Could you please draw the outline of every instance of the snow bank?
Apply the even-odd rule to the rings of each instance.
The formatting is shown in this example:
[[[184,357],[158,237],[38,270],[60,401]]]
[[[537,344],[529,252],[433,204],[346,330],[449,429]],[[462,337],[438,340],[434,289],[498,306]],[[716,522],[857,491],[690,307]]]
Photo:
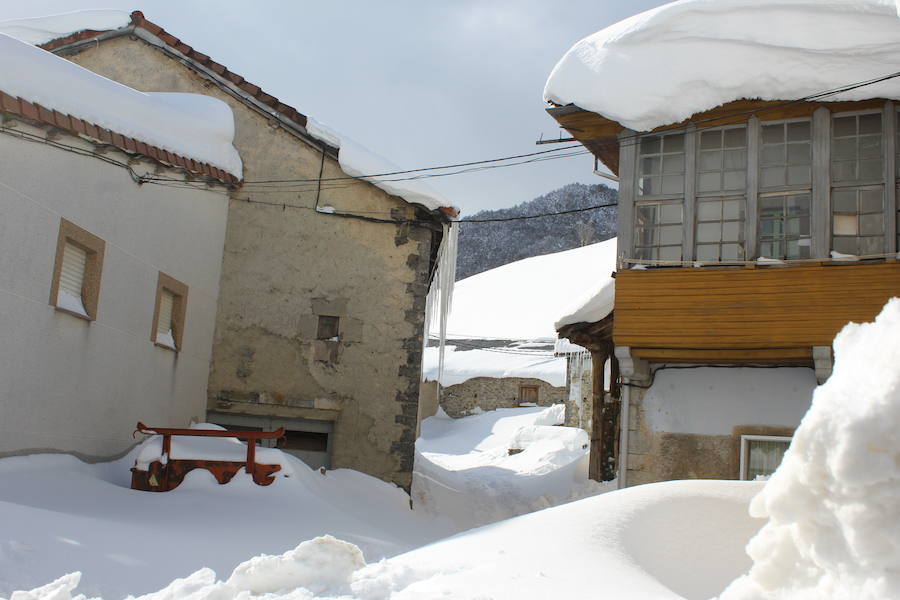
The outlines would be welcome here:
[[[401,169],[386,159],[365,148],[356,142],[307,116],[307,131],[311,136],[339,149],[338,158],[342,170],[349,175],[362,178],[388,193],[402,198],[409,203],[421,205],[430,210],[436,210],[442,207],[452,207],[449,201],[428,185],[418,180],[408,178],[415,177],[421,173],[412,173],[372,178],[371,175],[397,172]]]
[[[599,282],[607,282],[616,267],[616,238],[570,250],[528,258],[477,274],[457,282],[454,293],[453,306],[448,325],[448,338],[454,339],[479,338],[510,340],[552,340],[557,337],[554,324],[563,308],[595,289]]]
[[[477,349],[466,349],[450,345],[445,348],[443,371],[440,377],[440,384],[445,387],[462,383],[474,377],[488,377],[503,378],[510,377],[539,379],[557,387],[565,387],[566,359],[562,357],[555,357],[548,351],[529,351],[513,345],[483,350]],[[439,360],[439,349],[435,347],[425,348],[423,359],[423,380],[438,380]]]
[[[564,418],[564,404],[546,408],[501,409],[458,419],[439,415],[423,420],[421,437],[417,440],[412,495],[416,509],[451,518],[459,529],[467,529],[614,489],[614,484],[598,484],[587,479],[589,438],[580,428],[558,427]]]
[[[226,103],[208,96],[180,93],[144,93],[107,79],[64,59],[7,35],[0,35],[0,91],[85,120],[166,150],[218,167],[239,178],[242,174],[242,163],[237,151],[232,144],[234,136],[234,121],[232,112]]]
[[[555,66],[545,86],[544,99],[559,105],[575,104],[640,132],[688,118],[693,114],[736,99],[790,100],[894,73],[900,63],[900,21],[895,0],[683,0],[646,11],[597,32],[576,43]],[[896,78],[826,98],[833,101],[873,98],[900,98],[900,79]]]
[[[891,300],[872,324],[848,324],[834,340],[835,363],[832,376],[814,395],[812,407],[798,428],[784,460],[750,508],[752,515],[770,520],[747,547],[754,563],[748,574],[735,581],[721,596],[722,600],[793,600],[834,599],[877,600],[900,597],[900,404],[900,298]]]
[[[130,14],[125,11],[106,9],[92,9],[33,18],[26,18],[0,21],[0,33],[13,37],[32,45],[40,45],[82,30],[105,31],[118,29],[128,26],[131,20]]]

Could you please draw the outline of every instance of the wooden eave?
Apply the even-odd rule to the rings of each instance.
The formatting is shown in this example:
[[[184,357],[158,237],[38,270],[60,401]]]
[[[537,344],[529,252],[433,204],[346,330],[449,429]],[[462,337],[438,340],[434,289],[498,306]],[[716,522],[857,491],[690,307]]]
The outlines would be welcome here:
[[[824,107],[833,112],[841,112],[879,108],[887,101],[883,97],[861,101],[819,102],[780,100],[768,101],[744,99],[736,100],[693,115],[684,121],[655,128],[651,132],[657,132],[683,128],[693,125],[699,128],[718,127],[725,125],[744,123],[754,114],[762,121],[771,121],[810,116],[817,108]],[[619,175],[619,136],[625,128],[622,124],[596,113],[571,105],[547,108],[547,112],[567,131],[615,174]]]
[[[563,326],[558,329],[558,337],[569,339],[573,343],[593,351],[600,351],[608,348],[612,341],[613,331],[613,321],[614,313],[610,313],[607,317],[599,321],[590,323],[586,322],[581,322]]]

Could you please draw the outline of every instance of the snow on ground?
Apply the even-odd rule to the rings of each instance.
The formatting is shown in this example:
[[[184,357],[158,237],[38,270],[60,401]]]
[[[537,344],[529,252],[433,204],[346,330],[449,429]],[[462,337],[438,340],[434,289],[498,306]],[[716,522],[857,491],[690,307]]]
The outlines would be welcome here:
[[[615,483],[599,484],[587,479],[589,440],[583,429],[556,426],[564,421],[564,405],[555,405],[548,408],[504,408],[452,420],[442,411],[422,422],[421,437],[417,440],[412,495],[415,509],[451,518],[459,529],[468,529],[614,489]],[[510,455],[510,449],[522,451]]]
[[[232,144],[234,136],[234,118],[226,102],[204,95],[181,93],[144,93],[107,79],[65,59],[4,34],[0,34],[0,91],[85,120],[166,150],[218,167],[240,178],[242,174],[242,160]]]
[[[530,350],[514,343],[507,346],[484,349],[477,349],[447,345],[445,351],[443,370],[440,377],[440,384],[445,387],[462,383],[474,377],[517,378],[536,378],[558,387],[564,387],[566,383],[566,359],[562,357],[555,357],[550,350]],[[436,381],[438,377],[439,363],[439,348],[430,347],[425,350],[423,357],[423,379]]]
[[[554,323],[559,317],[560,308],[569,305],[595,287],[597,279],[606,280],[616,268],[616,238],[570,250],[523,259],[471,276],[456,283],[452,309],[447,328],[449,339],[552,340],[557,337]]]
[[[79,591],[111,600],[159,589],[174,579],[208,566],[224,576],[249,556],[265,553],[277,554],[296,547],[298,542],[328,533],[357,545],[369,562],[402,552],[457,531],[445,520],[421,517],[409,509],[409,498],[401,489],[350,469],[329,471],[324,476],[279,450],[258,451],[261,463],[274,457],[285,466],[272,486],[259,487],[241,472],[229,483],[220,487],[206,471],[192,471],[177,489],[163,494],[129,490],[130,469],[141,447],[113,463],[87,464],[69,455],[37,455],[0,459],[0,596],[46,583],[75,570],[83,573]]]
[[[556,65],[545,86],[544,99],[560,105],[574,104],[641,132],[684,120],[693,114],[736,99],[786,100],[795,99],[895,73],[900,62],[900,20],[896,0],[681,0],[644,12],[592,34],[575,44]],[[896,78],[822,99],[834,101],[874,98],[900,98],[900,79]]]
[[[783,461],[751,506],[751,513],[770,520],[748,547],[754,563],[748,575],[735,582],[722,596],[722,600],[883,600],[900,597],[900,366],[900,298],[891,300],[872,324],[848,324],[834,340],[835,363],[832,377],[814,393],[812,406],[804,418]]]

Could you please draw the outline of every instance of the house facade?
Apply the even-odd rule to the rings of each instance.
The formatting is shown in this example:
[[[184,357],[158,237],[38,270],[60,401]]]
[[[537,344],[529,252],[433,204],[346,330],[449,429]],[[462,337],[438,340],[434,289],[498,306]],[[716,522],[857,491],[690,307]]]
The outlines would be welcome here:
[[[590,331],[598,322],[568,324],[559,334],[591,349],[592,342],[615,357],[622,384],[621,399],[611,398],[610,414],[621,415],[605,430],[605,461],[626,485],[670,479],[701,477],[743,479],[773,471],[810,401],[813,388],[831,374],[833,337],[849,321],[871,321],[890,297],[900,295],[900,264],[898,260],[898,103],[872,87],[869,97],[847,99],[781,96],[774,84],[762,100],[738,96],[713,107],[697,110],[687,118],[641,130],[604,115],[604,110],[581,108],[588,101],[553,102],[549,114],[619,178],[618,264],[615,279],[615,312],[607,330]],[[656,26],[676,37],[665,18],[688,8],[673,5],[633,18],[635,37]],[[624,41],[600,32],[593,43],[609,48]],[[723,98],[729,92],[717,89],[715,68],[702,81]],[[690,37],[717,41],[717,28],[690,33]],[[643,59],[665,60],[648,52]],[[653,115],[663,112],[661,99]]]
[[[316,467],[357,469],[408,488],[411,478],[418,407],[426,300],[444,233],[455,209],[417,194],[402,196],[347,174],[339,141],[302,114],[134,12],[128,25],[112,31],[82,31],[47,44],[43,47],[105,77],[144,91],[198,93],[222,100],[234,111],[234,144],[244,160],[244,185],[230,195],[212,357],[206,396],[206,420],[229,427],[264,429],[283,426],[289,433],[280,446]]]
[[[132,431],[137,420],[174,427],[203,418],[227,215],[228,193],[241,179],[239,158],[227,139],[230,110],[212,99],[192,99],[221,116],[217,126],[195,121],[190,113],[105,80],[48,53],[5,36],[0,36],[3,55],[18,66],[0,76],[0,188],[0,382],[0,456],[46,452],[69,452],[88,460],[110,459],[134,446]],[[207,161],[211,158],[190,152],[191,139],[209,141],[210,134],[224,136],[223,151],[237,162],[233,174]],[[181,123],[178,131],[157,126],[173,120]]]

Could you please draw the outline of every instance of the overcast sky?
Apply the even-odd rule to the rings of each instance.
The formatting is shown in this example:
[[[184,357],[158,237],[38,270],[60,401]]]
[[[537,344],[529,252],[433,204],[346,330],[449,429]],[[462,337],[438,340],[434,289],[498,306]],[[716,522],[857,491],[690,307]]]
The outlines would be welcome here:
[[[155,0],[142,6],[127,0],[32,0],[0,3],[0,19],[40,16],[88,8],[141,9],[147,18],[275,96],[406,169],[493,158],[550,148],[534,144],[539,137],[558,137],[560,130],[544,110],[542,88],[555,63],[577,40],[612,23],[665,2],[658,0],[451,0],[369,0],[291,1]],[[468,215],[483,209],[509,207],[572,182],[599,183],[606,181],[592,174],[591,156],[580,156],[428,181]]]

